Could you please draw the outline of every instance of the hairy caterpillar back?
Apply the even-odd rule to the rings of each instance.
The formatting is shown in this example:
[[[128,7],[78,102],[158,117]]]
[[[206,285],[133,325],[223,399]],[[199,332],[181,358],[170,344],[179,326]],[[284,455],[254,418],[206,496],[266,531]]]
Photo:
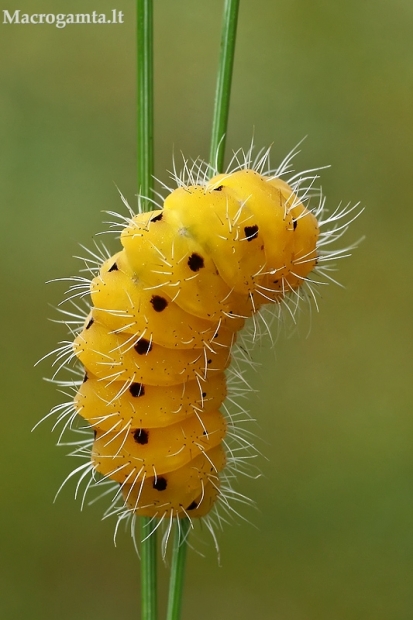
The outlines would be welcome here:
[[[80,415],[95,432],[92,441],[79,443],[79,451],[88,455],[88,464],[80,468],[82,478],[92,475],[87,487],[114,482],[116,492],[107,513],[117,514],[119,521],[130,515],[142,515],[160,519],[204,517],[219,503],[227,512],[234,510],[230,502],[238,499],[230,484],[234,473],[246,470],[240,450],[251,447],[224,404],[228,391],[226,371],[233,360],[232,376],[243,381],[237,362],[246,352],[239,334],[248,318],[257,316],[264,305],[282,308],[292,298],[295,304],[309,292],[314,297],[311,271],[328,277],[326,263],[332,254],[323,247],[340,236],[349,224],[336,224],[352,210],[337,210],[327,221],[322,219],[324,201],[320,195],[315,210],[309,209],[310,192],[297,174],[290,185],[280,177],[288,169],[289,159],[278,171],[263,173],[263,161],[252,167],[249,153],[243,166],[231,173],[201,176],[198,162],[189,173],[187,181],[168,194],[161,208],[124,218],[120,239],[123,248],[114,255],[101,258],[91,280],[80,285],[80,296],[89,292],[92,304],[74,341],[59,349],[57,359],[77,357],[85,371],[83,381],[73,383],[77,393],[62,417]],[[320,232],[325,223],[333,223],[332,231]],[[346,250],[333,252],[334,259],[345,254]],[[228,440],[235,434],[235,447]]]

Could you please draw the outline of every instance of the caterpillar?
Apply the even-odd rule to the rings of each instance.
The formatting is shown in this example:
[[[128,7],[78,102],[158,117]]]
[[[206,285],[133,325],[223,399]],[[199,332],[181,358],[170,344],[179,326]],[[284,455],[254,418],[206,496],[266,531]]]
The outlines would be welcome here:
[[[114,498],[105,514],[116,514],[119,522],[125,518],[143,516],[164,520],[205,518],[210,529],[209,512],[219,506],[226,512],[236,512],[231,503],[242,500],[230,483],[236,473],[245,471],[240,449],[251,450],[251,444],[224,403],[228,395],[228,374],[243,383],[238,360],[246,357],[242,331],[246,322],[253,321],[253,340],[257,334],[257,319],[265,307],[288,308],[292,315],[301,299],[314,298],[315,279],[312,274],[330,279],[328,261],[348,255],[348,249],[332,251],[324,247],[342,236],[349,226],[348,215],[357,205],[338,209],[329,217],[323,218],[325,207],[321,193],[315,190],[312,171],[282,179],[290,171],[292,152],[276,171],[269,167],[269,150],[253,160],[251,148],[241,162],[235,153],[236,168],[221,174],[196,160],[190,168],[186,163],[184,177],[174,176],[178,184],[154,210],[121,216],[120,250],[113,255],[98,256],[92,253],[92,278],[77,278],[68,298],[79,310],[76,297],[91,296],[86,318],[67,310],[65,323],[82,322],[72,340],[56,350],[58,370],[80,362],[83,378],[59,383],[76,392],[69,402],[52,410],[64,424],[64,429],[73,428],[75,418],[85,420],[94,434],[83,439],[84,427],[74,431],[82,433],[73,454],[86,456],[87,460],[70,475],[81,473],[77,486],[89,476],[84,496],[92,486],[115,488]],[[235,436],[235,448],[227,439]]]

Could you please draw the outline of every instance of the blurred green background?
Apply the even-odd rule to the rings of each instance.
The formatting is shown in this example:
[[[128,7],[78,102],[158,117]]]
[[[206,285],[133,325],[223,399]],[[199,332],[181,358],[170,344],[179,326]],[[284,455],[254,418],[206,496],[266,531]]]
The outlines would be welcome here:
[[[280,337],[273,351],[268,341],[257,347],[253,357],[264,366],[250,379],[259,393],[251,395],[250,406],[258,421],[259,447],[269,460],[260,459],[262,479],[243,481],[243,490],[257,501],[259,512],[244,512],[255,527],[243,522],[220,533],[221,567],[212,546],[205,547],[205,558],[189,553],[184,619],[341,620],[405,620],[413,618],[413,594],[412,313],[412,223],[411,192],[413,141],[413,3],[409,0],[350,0],[345,3],[323,0],[242,1],[227,147],[248,146],[254,130],[257,146],[273,144],[272,161],[278,163],[303,136],[308,136],[296,161],[297,169],[332,164],[321,180],[331,208],[340,202],[361,201],[366,210],[349,232],[348,242],[367,236],[352,258],[341,263],[339,278],[346,288],[323,288],[319,314],[314,313],[310,336],[305,318],[292,338]],[[102,229],[103,210],[121,209],[116,183],[132,205],[135,201],[135,15],[133,2],[100,0],[99,11],[124,10],[125,25],[65,27],[0,25],[0,164],[2,252],[2,469],[0,616],[5,619],[107,620],[139,617],[139,565],[128,537],[121,532],[116,550],[111,541],[114,521],[100,522],[102,504],[80,511],[70,483],[54,505],[53,495],[73,464],[55,444],[48,422],[31,434],[30,429],[61,397],[41,377],[51,373],[47,361],[33,369],[34,362],[66,337],[61,327],[49,322],[65,286],[44,281],[78,272],[78,241],[90,246],[93,234]],[[207,157],[222,8],[222,0],[156,0],[156,174],[166,181],[172,153]],[[91,12],[97,8],[93,1],[8,0],[7,9],[25,12]],[[161,567],[163,601],[167,572]]]

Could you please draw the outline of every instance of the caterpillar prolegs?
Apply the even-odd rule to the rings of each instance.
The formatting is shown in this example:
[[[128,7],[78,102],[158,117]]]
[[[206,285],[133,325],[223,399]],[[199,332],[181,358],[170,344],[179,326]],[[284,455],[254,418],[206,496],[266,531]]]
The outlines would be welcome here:
[[[234,471],[243,470],[239,448],[250,443],[240,435],[236,449],[227,444],[228,432],[233,433],[237,423],[224,412],[227,393],[227,371],[235,350],[243,349],[236,343],[247,319],[256,319],[265,304],[281,309],[291,299],[294,308],[303,297],[314,296],[312,272],[329,277],[325,261],[345,255],[347,250],[332,252],[323,247],[341,236],[349,224],[336,223],[351,210],[338,210],[323,222],[324,199],[313,189],[314,177],[294,175],[288,183],[281,178],[289,168],[288,158],[278,170],[263,172],[266,156],[253,164],[249,154],[235,171],[211,176],[196,162],[159,208],[122,219],[121,250],[102,262],[91,281],[75,282],[70,298],[90,292],[91,309],[74,341],[63,346],[59,356],[79,359],[84,369],[84,377],[67,409],[56,408],[70,426],[76,413],[86,420],[95,432],[93,440],[78,443],[77,453],[88,454],[88,461],[78,469],[82,479],[91,474],[87,487],[114,482],[117,489],[110,510],[121,519],[128,515],[147,516],[159,519],[204,517],[218,503],[228,512],[235,494],[230,483]],[[333,230],[319,232],[328,221]],[[309,204],[316,199],[314,211]]]

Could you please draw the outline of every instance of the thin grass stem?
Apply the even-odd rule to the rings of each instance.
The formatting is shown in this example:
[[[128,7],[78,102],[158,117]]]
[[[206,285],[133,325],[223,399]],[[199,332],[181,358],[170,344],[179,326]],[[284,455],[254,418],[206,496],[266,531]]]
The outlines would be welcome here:
[[[172,561],[170,579],[168,605],[166,620],[179,620],[181,616],[182,598],[184,582],[186,557],[187,553],[187,541],[190,525],[189,519],[185,518],[180,521],[179,528],[176,526],[172,554]]]
[[[152,197],[154,166],[153,143],[153,5],[152,0],[137,0],[137,147],[137,173],[138,191],[141,196],[141,209],[149,210],[150,202],[143,199]],[[157,539],[154,522],[146,517],[140,517],[141,559],[141,620],[157,620]]]
[[[154,160],[153,141],[153,16],[153,0],[137,0],[137,129],[137,161],[138,191],[141,196],[151,198],[153,189]],[[149,203],[142,205],[143,210],[150,210]]]
[[[214,107],[210,153],[210,162],[219,171],[223,171],[226,138],[228,122],[230,97],[234,58],[239,6],[240,0],[225,0],[223,21],[221,35],[221,44]]]
[[[142,542],[140,546],[141,560],[141,616],[142,620],[156,620],[158,615],[157,604],[157,555],[156,532],[153,530],[156,525],[153,520],[148,517],[140,517],[140,537]]]

